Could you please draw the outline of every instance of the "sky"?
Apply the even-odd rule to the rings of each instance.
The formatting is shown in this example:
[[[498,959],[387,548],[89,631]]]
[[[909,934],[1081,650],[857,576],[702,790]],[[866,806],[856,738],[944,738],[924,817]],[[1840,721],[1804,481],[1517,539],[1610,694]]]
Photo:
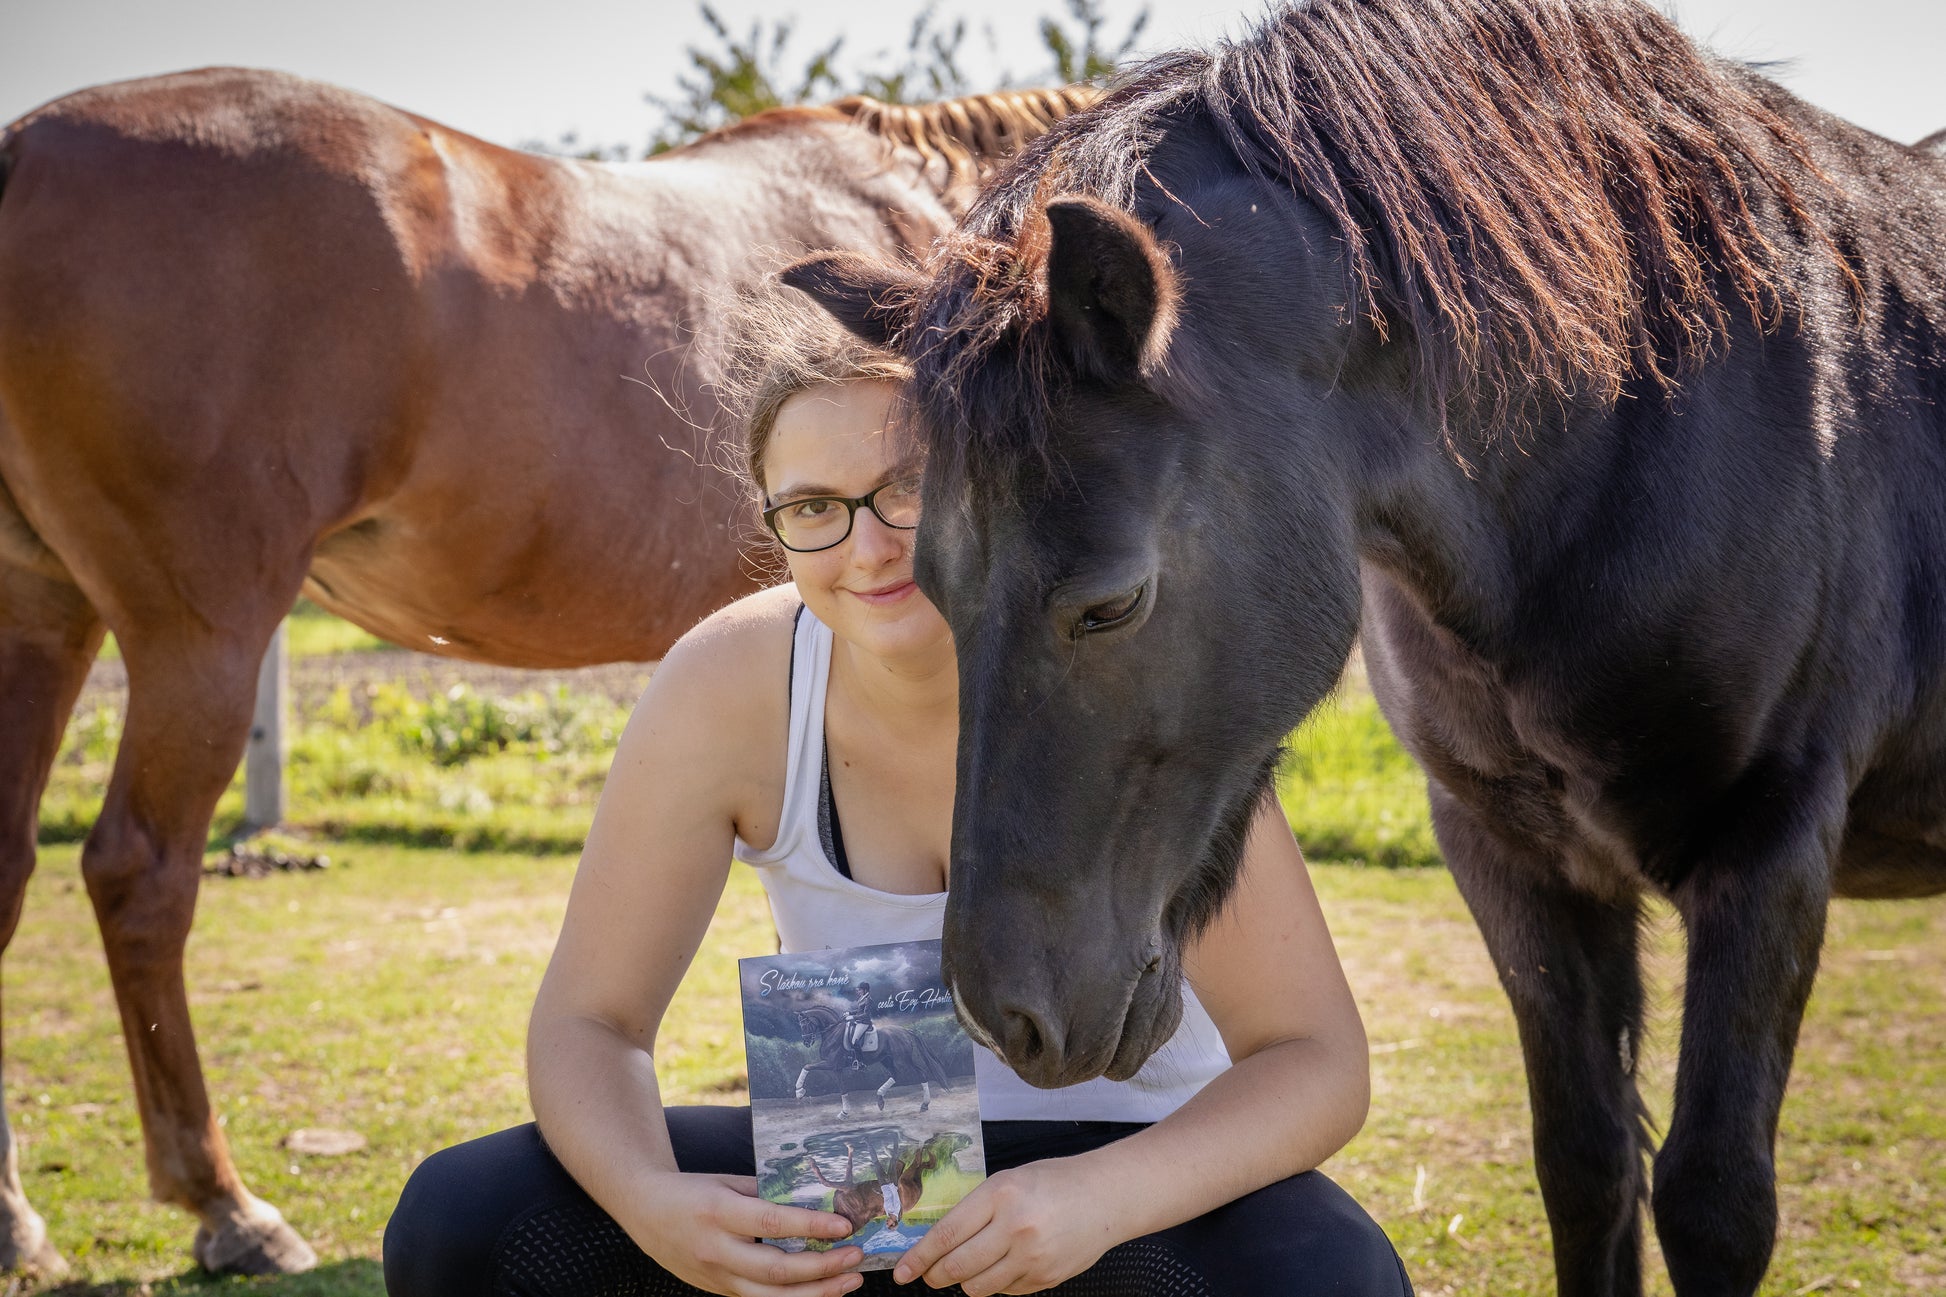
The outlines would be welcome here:
[[[572,132],[583,144],[642,146],[662,119],[645,94],[673,95],[689,45],[715,46],[692,0],[130,0],[0,0],[0,123],[64,93],[101,82],[215,64],[273,67],[347,86],[499,143],[554,142]],[[1790,62],[1778,75],[1797,93],[1875,131],[1907,142],[1946,127],[1946,2],[1933,0],[1672,0],[1683,28],[1728,56]],[[716,0],[716,9],[740,32],[755,19],[795,19],[792,49],[803,53],[839,35],[854,61],[902,43],[918,0]],[[969,17],[969,68],[995,81],[1004,70],[1023,78],[1045,64],[1035,33],[1040,15],[1063,12],[1064,0],[937,0],[941,18]],[[1263,1],[1147,0],[1151,16],[1140,49],[1154,51],[1241,33],[1263,9]],[[1142,5],[1140,0],[1105,0],[1117,35]]]

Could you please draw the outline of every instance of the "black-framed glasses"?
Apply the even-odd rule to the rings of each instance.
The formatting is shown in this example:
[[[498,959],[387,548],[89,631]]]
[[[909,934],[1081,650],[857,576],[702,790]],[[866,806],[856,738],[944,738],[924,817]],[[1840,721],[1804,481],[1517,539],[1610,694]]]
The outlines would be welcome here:
[[[814,496],[790,501],[764,509],[760,517],[786,549],[801,553],[816,552],[839,545],[850,535],[857,509],[868,508],[887,526],[903,530],[916,529],[920,515],[920,480],[914,477],[887,482],[861,497]]]

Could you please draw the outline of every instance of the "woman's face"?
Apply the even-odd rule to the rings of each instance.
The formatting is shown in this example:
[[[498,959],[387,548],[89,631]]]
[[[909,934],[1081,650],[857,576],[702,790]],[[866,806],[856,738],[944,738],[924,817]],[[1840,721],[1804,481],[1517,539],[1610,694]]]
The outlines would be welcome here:
[[[950,643],[950,632],[935,608],[913,582],[914,531],[889,527],[870,508],[857,508],[849,536],[835,547],[810,553],[786,551],[790,570],[806,606],[842,639],[880,658],[897,659],[935,652]],[[860,497],[891,481],[917,476],[920,466],[907,440],[888,428],[897,391],[892,384],[874,380],[858,380],[806,390],[788,399],[778,412],[765,456],[763,484],[770,506],[810,496]]]

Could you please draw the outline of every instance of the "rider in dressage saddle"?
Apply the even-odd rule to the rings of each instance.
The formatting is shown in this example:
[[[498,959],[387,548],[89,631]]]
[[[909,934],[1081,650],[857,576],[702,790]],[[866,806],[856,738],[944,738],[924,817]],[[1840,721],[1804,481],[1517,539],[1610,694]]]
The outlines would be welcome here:
[[[871,989],[869,983],[860,983],[845,1015],[846,1030],[844,1039],[845,1047],[851,1055],[850,1070],[859,1070],[863,1068],[862,1051],[865,1043],[873,1028],[873,1013]]]

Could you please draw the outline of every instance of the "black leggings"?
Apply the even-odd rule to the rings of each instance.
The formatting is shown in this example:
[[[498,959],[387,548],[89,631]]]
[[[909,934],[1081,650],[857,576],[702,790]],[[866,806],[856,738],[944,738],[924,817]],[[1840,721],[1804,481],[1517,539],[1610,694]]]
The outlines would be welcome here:
[[[689,1297],[701,1291],[673,1277],[648,1257],[566,1172],[529,1123],[437,1152],[414,1170],[385,1232],[384,1271],[389,1297]],[[1087,1271],[1047,1291],[1064,1297],[1281,1297],[1286,1294],[1332,1294],[1336,1297],[1412,1297],[1403,1267],[1385,1234],[1343,1190],[1315,1170],[1281,1181],[1175,1227],[1118,1245]],[[749,1175],[755,1173],[750,1110],[741,1106],[665,1109],[678,1167],[685,1172]],[[1132,1124],[1092,1122],[983,1122],[989,1172],[1099,1147],[1141,1128]],[[860,1297],[935,1291],[894,1284],[889,1270],[866,1273]]]

